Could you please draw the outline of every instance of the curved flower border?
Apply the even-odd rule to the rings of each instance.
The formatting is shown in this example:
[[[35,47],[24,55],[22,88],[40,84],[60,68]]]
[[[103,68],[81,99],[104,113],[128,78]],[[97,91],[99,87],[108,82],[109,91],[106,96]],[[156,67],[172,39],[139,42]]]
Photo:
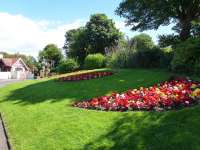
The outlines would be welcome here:
[[[105,71],[100,71],[102,72],[98,71],[100,72],[92,72],[79,74],[67,76],[65,77],[61,77],[57,80],[62,81],[74,81],[87,80],[99,78],[107,76],[109,76],[113,75],[113,72]]]
[[[156,84],[148,88],[141,87],[138,89],[132,89],[120,94],[118,93],[112,93],[111,96],[103,96],[90,99],[90,100],[79,102],[74,103],[73,106],[76,107],[87,109],[93,109],[109,111],[118,111],[137,110],[141,110],[150,111],[154,110],[157,111],[161,111],[175,109],[192,106],[200,103],[200,82],[193,81],[184,79],[179,79],[175,80],[172,80]]]

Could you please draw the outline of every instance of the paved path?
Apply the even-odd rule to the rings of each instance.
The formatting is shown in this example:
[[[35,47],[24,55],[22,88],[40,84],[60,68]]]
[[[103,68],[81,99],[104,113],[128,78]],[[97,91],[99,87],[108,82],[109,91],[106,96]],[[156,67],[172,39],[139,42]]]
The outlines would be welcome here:
[[[6,136],[6,134],[4,128],[3,123],[1,119],[1,114],[0,116],[0,150],[9,150],[8,142]]]
[[[6,85],[20,81],[21,80],[11,79],[0,79],[0,88]]]

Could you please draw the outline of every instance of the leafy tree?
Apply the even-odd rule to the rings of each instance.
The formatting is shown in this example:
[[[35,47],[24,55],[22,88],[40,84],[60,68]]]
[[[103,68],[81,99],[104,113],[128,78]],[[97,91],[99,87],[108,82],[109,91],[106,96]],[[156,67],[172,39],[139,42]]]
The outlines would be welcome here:
[[[65,42],[64,47],[63,47],[68,58],[69,57],[77,59],[80,64],[82,65],[84,61],[85,58],[88,54],[99,53],[105,54],[105,49],[108,49],[114,46],[118,45],[122,38],[122,34],[115,26],[114,22],[110,19],[104,14],[94,14],[96,15],[92,15],[90,19],[87,23],[85,27],[80,28],[67,31],[65,35]]]
[[[152,39],[148,34],[143,33],[141,34],[140,34],[132,38],[132,42],[133,46],[135,46],[136,49],[140,51],[148,50],[153,48],[154,47],[154,43]]]
[[[189,38],[189,39],[176,45],[175,52],[173,59],[171,65],[172,63],[172,70],[176,71],[177,72],[194,73],[200,75],[200,42],[200,38]]]
[[[161,47],[175,46],[176,44],[180,42],[180,40],[178,36],[173,34],[168,34],[170,35],[159,35],[158,40],[159,38],[158,43],[158,45]]]
[[[65,43],[63,49],[64,47],[65,51],[67,57],[75,58],[80,62],[78,63],[83,63],[85,56],[86,58],[87,52],[87,45],[85,28],[84,27],[80,27],[82,28],[74,29],[70,30],[66,32],[65,37]]]
[[[36,71],[37,72],[38,71],[37,64],[37,60],[32,56],[27,56],[23,59],[30,69],[35,72]]]
[[[168,25],[172,22],[176,23],[176,26],[174,28],[179,33],[181,40],[186,40],[191,35],[192,23],[194,21],[196,21],[200,19],[200,1],[198,0],[123,0],[120,4],[116,11],[117,14],[127,19],[127,25],[131,25],[133,30],[137,30],[139,29],[141,31],[151,29],[157,29],[162,25]]]
[[[116,28],[114,22],[113,23],[112,19],[108,19],[108,17],[104,14],[93,14],[95,15],[91,15],[89,22],[86,25],[86,30],[88,45],[90,54],[91,53],[100,53],[104,54],[105,53],[105,49],[113,46],[118,44],[118,43],[122,36],[122,33]]]
[[[49,64],[50,64],[51,67],[56,67],[59,63],[63,56],[61,50],[54,44],[48,44],[43,50],[39,52],[39,59],[40,61],[44,61]]]
[[[192,24],[192,28],[191,33],[193,37],[199,37],[200,35],[200,22],[195,22],[195,20]]]

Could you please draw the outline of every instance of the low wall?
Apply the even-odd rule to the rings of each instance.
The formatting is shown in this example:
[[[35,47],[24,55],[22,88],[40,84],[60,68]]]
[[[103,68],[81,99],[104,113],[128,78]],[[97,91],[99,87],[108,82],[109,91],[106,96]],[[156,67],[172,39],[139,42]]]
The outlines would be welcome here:
[[[0,72],[0,79],[11,79],[11,73],[9,72]]]

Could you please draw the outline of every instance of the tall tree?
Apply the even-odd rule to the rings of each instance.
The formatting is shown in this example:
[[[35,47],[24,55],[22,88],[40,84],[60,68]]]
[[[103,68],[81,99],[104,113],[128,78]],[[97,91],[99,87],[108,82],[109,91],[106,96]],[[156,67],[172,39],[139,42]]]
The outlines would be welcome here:
[[[122,33],[116,28],[114,22],[113,23],[112,19],[108,19],[108,17],[104,14],[93,14],[95,15],[91,15],[89,22],[87,22],[86,26],[86,30],[87,40],[89,45],[89,49],[90,53],[100,53],[104,54],[105,53],[105,49],[113,46],[117,44],[119,44],[118,43],[122,36]]]
[[[162,25],[169,25],[171,22],[176,23],[175,29],[179,33],[181,40],[186,40],[189,36],[190,38],[192,27],[192,22],[194,21],[198,21],[200,18],[200,0],[123,0],[120,4],[116,11],[117,14],[127,19],[127,25],[131,25],[133,30],[137,30],[139,29],[141,31],[151,29],[157,29]]]
[[[65,52],[67,57],[75,58],[76,59],[81,63],[83,62],[85,57],[86,57],[88,44],[87,43],[85,28],[84,27],[80,27],[82,28],[74,29],[70,30],[66,32],[65,37],[65,43],[63,49],[64,47]]]
[[[40,50],[39,56],[39,60],[42,61],[44,60],[45,62],[49,63],[51,67],[56,67],[59,63],[63,56],[61,50],[54,44],[48,44],[41,52]]]
[[[96,15],[92,15],[90,19],[87,23],[85,27],[80,28],[67,31],[65,35],[65,43],[63,49],[64,47],[67,56],[73,58],[78,59],[79,63],[83,63],[84,60],[87,55],[91,53],[100,53],[104,54],[105,53],[105,49],[118,45],[118,44],[121,40],[123,36],[121,32],[116,28],[114,22],[110,19],[104,14],[94,14]]]
[[[133,42],[132,42],[136,49],[140,51],[148,50],[153,48],[155,46],[153,41],[152,38],[147,34],[143,33],[141,34],[140,34],[136,36],[135,35],[132,39]]]

